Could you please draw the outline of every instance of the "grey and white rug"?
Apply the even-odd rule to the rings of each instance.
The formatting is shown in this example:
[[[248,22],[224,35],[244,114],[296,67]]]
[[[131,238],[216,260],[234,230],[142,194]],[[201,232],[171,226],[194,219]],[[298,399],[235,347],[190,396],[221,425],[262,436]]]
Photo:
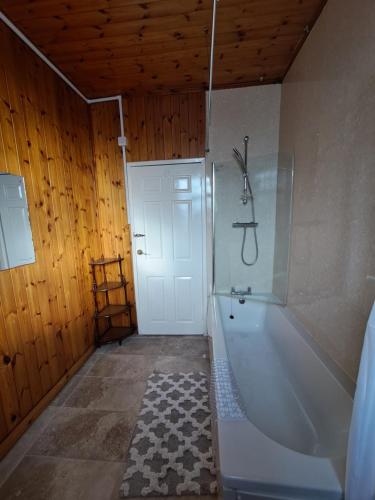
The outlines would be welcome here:
[[[211,433],[211,417],[208,399],[208,383],[207,376],[201,372],[189,373],[153,373],[148,379],[146,390],[132,441],[128,452],[127,467],[121,488],[121,497],[201,495],[211,495],[216,493],[217,488],[215,467],[213,457]]]

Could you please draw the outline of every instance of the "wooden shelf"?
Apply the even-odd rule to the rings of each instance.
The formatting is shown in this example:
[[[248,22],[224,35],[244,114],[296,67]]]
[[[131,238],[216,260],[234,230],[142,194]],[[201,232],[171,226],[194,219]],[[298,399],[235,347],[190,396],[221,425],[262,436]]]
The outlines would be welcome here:
[[[98,318],[108,318],[121,314],[127,313],[131,310],[131,305],[129,304],[111,304],[106,306],[101,310],[97,311],[95,316]]]
[[[103,255],[100,259],[91,261],[93,284],[92,289],[95,305],[95,312],[94,316],[95,324],[95,342],[98,347],[103,344],[115,341],[119,341],[132,334],[135,330],[135,326],[132,319],[132,309],[133,305],[129,303],[127,291],[127,282],[122,269],[122,261],[125,260],[121,256],[105,258]],[[109,292],[118,289],[123,289],[123,303],[111,304],[111,294]],[[106,264],[114,264],[115,262],[118,266],[118,272],[110,277],[116,281],[109,281],[107,277]],[[123,326],[114,326],[112,323],[112,317],[122,315],[127,316],[122,318],[120,324]],[[97,266],[101,266],[100,273],[102,282],[97,285]],[[102,300],[98,301],[98,294],[102,294],[102,298],[104,298],[105,306]],[[104,325],[104,331],[100,332]]]
[[[117,341],[121,342],[124,338],[128,337],[134,333],[135,329],[133,326],[125,327],[119,327],[113,326],[105,331],[100,335],[99,339],[101,344],[109,343]]]
[[[95,288],[92,290],[95,292],[106,292],[112,290],[118,289],[123,287],[124,285],[124,283],[120,281],[118,282],[104,282],[100,284]]]
[[[111,258],[103,258],[96,260],[91,261],[90,264],[92,266],[102,266],[104,265],[113,263],[117,263],[124,260],[122,257],[115,257]]]

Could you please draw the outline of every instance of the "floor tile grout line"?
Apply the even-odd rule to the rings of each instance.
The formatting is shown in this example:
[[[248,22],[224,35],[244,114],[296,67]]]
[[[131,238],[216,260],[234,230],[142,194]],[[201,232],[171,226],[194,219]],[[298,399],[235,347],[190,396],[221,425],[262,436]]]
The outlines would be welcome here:
[[[48,459],[48,458],[56,460],[77,461],[83,462],[87,461],[90,462],[102,462],[109,463],[122,464],[120,465],[126,464],[126,460],[118,460],[100,459],[96,459],[88,457],[87,458],[69,457],[61,456],[57,455],[43,454],[31,453],[33,454],[26,454],[24,458],[27,457],[45,458]]]
[[[81,376],[77,373],[70,379],[70,383],[71,382],[76,378],[80,377],[81,379],[68,395],[62,400],[60,405],[56,405],[57,408],[63,407],[63,406],[65,403],[73,394],[78,388],[82,382],[85,375],[81,375]],[[64,387],[61,392],[68,386],[64,386]],[[50,405],[53,406],[53,404]]]
[[[82,410],[89,412],[96,412],[111,413],[128,415],[128,413],[131,409],[130,407],[129,410],[122,410],[108,409],[87,407],[71,406],[61,406],[59,407],[55,407],[60,411],[61,411],[65,409]],[[134,405],[131,407],[134,408]]]
[[[73,396],[73,395],[78,389],[83,382],[84,379],[87,378],[93,377],[100,378],[105,378],[105,377],[89,375],[89,374],[91,370],[96,364],[98,360],[96,360],[89,369],[88,372],[81,375],[80,376],[78,371],[72,378],[71,378],[69,382],[71,382],[76,378],[80,377],[81,379],[68,395],[64,398],[63,399],[59,405],[55,405],[51,404],[51,406],[58,407],[63,407],[68,399]],[[109,378],[114,378],[123,380],[123,378],[121,377],[106,377]],[[61,393],[66,387],[66,386],[60,391]]]
[[[105,353],[98,353],[99,357],[112,356],[120,357],[133,356],[150,358],[165,357],[172,357],[182,359],[202,359],[200,358],[207,359],[208,357],[208,352],[203,355],[181,355],[177,353],[172,353],[174,354],[169,353],[167,354],[163,353],[157,354],[149,354],[133,352],[124,353],[118,352],[107,352]]]
[[[112,379],[126,381],[130,383],[138,382],[142,382],[143,381],[142,379],[138,379],[135,377],[128,377],[122,376],[124,377],[118,376],[114,376],[92,375],[87,375],[81,378],[92,379]],[[147,377],[144,379],[147,380]]]
[[[77,408],[74,406],[70,406],[66,405],[66,404],[70,398],[71,398],[84,382],[85,379],[110,379],[122,381],[126,380],[126,378],[118,377],[109,377],[95,376],[86,374],[81,376],[81,379],[75,387],[73,388],[71,393],[62,401],[60,405],[55,407],[61,408],[65,408],[68,407]],[[142,380],[136,380],[132,379],[134,380],[128,380],[128,382],[132,382],[134,383],[138,382],[140,383],[144,381]],[[93,409],[91,408],[84,408],[83,406],[83,409]],[[120,411],[122,410],[117,410],[118,411],[122,412]]]
[[[30,450],[46,429],[54,415],[50,415],[46,420],[45,424],[41,428],[39,432],[37,432],[35,436],[25,448],[25,449],[20,455],[19,459],[15,460],[14,465],[10,469],[0,480],[0,489],[26,456],[28,451]],[[47,409],[46,408],[38,418],[40,418]],[[36,423],[38,419],[34,420],[34,424]],[[12,453],[12,448],[11,450],[7,453]],[[31,427],[27,431],[31,431]],[[6,459],[7,454],[3,459]],[[57,413],[54,411],[50,413]],[[22,435],[20,439],[22,440]]]
[[[88,372],[80,376],[83,378],[88,378],[92,377],[99,378],[111,378],[124,380],[128,380],[132,382],[138,378],[136,377],[121,376],[111,375],[95,375],[90,373],[96,365],[99,360],[97,360],[88,371]],[[141,356],[149,358],[155,358],[155,363],[158,361],[163,361],[159,358],[174,358],[181,359],[181,356],[159,355],[152,356],[150,355],[143,355],[139,354],[135,356]],[[202,356],[192,356],[188,357],[182,357],[182,359],[186,359],[190,360],[193,359],[204,360],[208,360],[208,357]],[[116,356],[128,356],[130,355],[121,355],[106,353],[107,355],[111,356],[115,355]],[[71,394],[76,390],[81,383],[81,381],[73,390]]]

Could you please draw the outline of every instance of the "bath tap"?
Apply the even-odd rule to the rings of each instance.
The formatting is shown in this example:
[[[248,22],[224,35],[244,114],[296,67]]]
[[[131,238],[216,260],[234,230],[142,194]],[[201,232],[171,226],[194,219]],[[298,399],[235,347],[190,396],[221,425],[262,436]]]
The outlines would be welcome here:
[[[248,287],[246,291],[244,290],[236,290],[235,287],[232,287],[231,290],[231,295],[234,296],[242,296],[240,297],[252,295],[252,292],[251,287]]]

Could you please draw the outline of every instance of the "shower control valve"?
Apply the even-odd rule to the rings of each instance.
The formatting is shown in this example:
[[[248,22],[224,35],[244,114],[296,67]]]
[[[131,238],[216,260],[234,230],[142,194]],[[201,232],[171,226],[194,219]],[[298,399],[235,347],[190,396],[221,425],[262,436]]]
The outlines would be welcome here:
[[[235,287],[232,287],[231,290],[231,295],[234,296],[239,296],[243,297],[245,296],[252,295],[252,291],[251,287],[247,287],[247,290],[236,290]]]

